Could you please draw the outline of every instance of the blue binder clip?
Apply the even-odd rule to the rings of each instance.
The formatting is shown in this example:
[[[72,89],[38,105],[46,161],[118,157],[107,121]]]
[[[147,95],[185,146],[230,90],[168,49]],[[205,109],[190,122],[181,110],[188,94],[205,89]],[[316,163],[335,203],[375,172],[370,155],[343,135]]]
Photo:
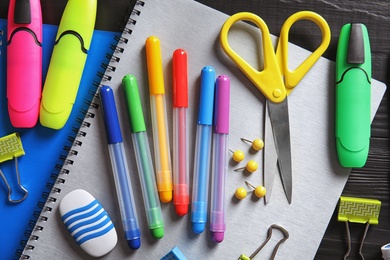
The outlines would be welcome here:
[[[11,186],[9,182],[5,176],[2,170],[0,168],[0,175],[4,182],[8,190],[8,201],[12,203],[18,203],[22,201],[27,197],[28,193],[27,189],[22,186],[21,184],[17,158],[25,154],[20,137],[18,133],[14,133],[0,138],[0,163],[10,160],[15,159],[15,168],[17,181],[19,189],[24,193],[23,197],[19,199],[12,199],[12,190]]]

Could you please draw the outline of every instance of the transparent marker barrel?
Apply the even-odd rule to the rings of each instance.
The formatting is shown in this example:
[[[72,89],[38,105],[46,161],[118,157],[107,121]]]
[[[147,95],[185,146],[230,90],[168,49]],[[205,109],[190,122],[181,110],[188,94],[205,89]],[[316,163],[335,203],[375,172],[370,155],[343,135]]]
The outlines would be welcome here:
[[[165,94],[163,75],[161,51],[159,38],[151,35],[146,41],[145,48],[146,46],[146,55],[148,76],[150,97],[151,112],[153,136],[154,150],[156,170],[157,186],[161,202],[168,203],[172,200],[172,178],[170,153],[169,134],[168,130]]]
[[[227,157],[228,151],[229,118],[230,96],[230,81],[228,77],[224,75],[217,77],[215,94],[216,96],[214,108],[214,123],[213,146],[212,177],[212,194],[211,201],[210,224],[210,232],[211,230],[213,240],[218,243],[223,241],[226,228],[225,213],[226,208],[225,193],[225,185],[228,163]]]
[[[141,243],[136,210],[131,183],[129,170],[125,153],[118,116],[113,91],[109,86],[104,86],[99,89],[99,93],[101,102],[103,115],[106,131],[110,158],[119,205],[123,227],[128,244],[131,249],[138,249]]]
[[[173,115],[173,202],[175,207],[176,214],[180,216],[187,214],[189,202],[189,195],[188,148],[187,125],[188,92],[188,81],[187,58],[187,53],[182,49],[178,49],[174,51],[172,64],[173,70],[173,83],[172,87]]]
[[[148,139],[144,119],[141,101],[140,99],[137,81],[135,77],[131,75],[126,75],[122,80],[123,87],[127,104],[129,120],[130,121],[131,133],[137,166],[141,187],[148,226],[151,231],[153,236],[158,239],[162,238],[164,235],[164,223],[159,199],[157,191],[156,181]]]
[[[146,132],[138,132],[136,133],[132,133],[132,137],[138,171],[141,185],[141,189],[143,194],[143,198],[147,219],[148,226],[152,233],[155,238],[162,238],[164,234],[164,224],[155,180],[155,175],[153,167],[152,160],[147,137]]]
[[[192,228],[193,232],[198,234],[203,232],[205,228],[207,220],[208,206],[209,183],[210,169],[213,120],[215,84],[215,71],[211,66],[207,66],[202,69],[201,74],[200,95],[198,111],[198,118],[196,132],[194,164],[193,178],[192,199],[191,216]]]

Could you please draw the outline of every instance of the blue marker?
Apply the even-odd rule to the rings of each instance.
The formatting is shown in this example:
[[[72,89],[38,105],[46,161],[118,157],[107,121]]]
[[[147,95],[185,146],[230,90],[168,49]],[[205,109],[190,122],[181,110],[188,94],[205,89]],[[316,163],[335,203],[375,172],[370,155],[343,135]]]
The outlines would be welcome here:
[[[121,132],[112,88],[106,86],[102,86],[99,91],[102,108],[108,143],[109,152],[113,171],[118,200],[119,204],[123,227],[128,244],[131,249],[137,249],[141,246],[140,234],[131,183],[127,162],[125,154]]]
[[[211,152],[212,129],[213,121],[214,98],[215,86],[215,70],[211,67],[207,66],[202,69],[201,73],[200,100],[199,104],[196,143],[194,165],[193,186],[191,218],[193,232],[198,234],[203,232],[205,228],[207,220],[207,211],[208,191],[209,175]]]

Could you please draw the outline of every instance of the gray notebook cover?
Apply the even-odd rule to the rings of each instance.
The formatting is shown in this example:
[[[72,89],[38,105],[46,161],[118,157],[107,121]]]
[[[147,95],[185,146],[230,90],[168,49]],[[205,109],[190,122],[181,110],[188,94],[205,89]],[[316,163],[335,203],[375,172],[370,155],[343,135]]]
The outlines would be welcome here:
[[[222,51],[219,42],[219,30],[228,16],[196,2],[187,0],[146,0],[144,6],[135,6],[141,14],[132,16],[137,24],[129,24],[123,35],[129,42],[117,45],[125,51],[114,53],[121,61],[113,60],[110,65],[117,69],[106,73],[112,80],[104,80],[100,84],[112,86],[115,92],[137,209],[143,243],[138,251],[128,249],[122,228],[114,183],[110,165],[104,126],[100,109],[91,108],[89,112],[95,114],[95,118],[86,118],[82,131],[86,133],[77,140],[83,143],[72,148],[78,153],[68,155],[68,162],[59,178],[66,181],[56,184],[61,193],[51,192],[57,202],[46,202],[46,209],[51,208],[51,212],[43,210],[42,216],[48,217],[47,221],[39,220],[34,235],[40,239],[32,239],[27,243],[31,246],[23,252],[33,259],[92,259],[77,246],[61,222],[57,207],[61,198],[74,189],[85,189],[97,198],[110,215],[118,232],[119,240],[114,250],[102,259],[160,259],[176,245],[188,259],[236,259],[243,253],[249,256],[266,238],[268,229],[273,223],[283,226],[291,236],[279,248],[276,259],[313,259],[351,170],[340,167],[337,158],[334,138],[334,63],[324,58],[320,59],[289,96],[289,102],[293,171],[293,186],[292,203],[288,204],[279,177],[276,176],[270,203],[264,206],[264,200],[256,200],[250,196],[238,202],[234,197],[235,190],[247,181],[256,186],[262,184],[263,152],[250,153],[250,144],[240,141],[241,136],[249,139],[264,138],[264,97]],[[150,144],[153,145],[145,52],[145,39],[155,34],[161,41],[170,138],[172,138],[172,55],[175,49],[182,48],[188,52],[189,88],[188,127],[191,186],[192,182],[193,156],[201,69],[207,65],[214,67],[218,75],[225,74],[231,78],[231,103],[229,149],[242,149],[247,158],[239,164],[229,163],[226,186],[227,228],[224,241],[219,244],[213,243],[208,229],[198,236],[191,231],[190,213],[181,218],[175,215],[173,203],[161,205],[165,224],[165,236],[160,240],[153,239],[147,226],[132,143],[121,79],[126,73],[137,76]],[[232,47],[253,65],[258,67],[254,38],[247,33],[256,30],[248,25],[242,24],[235,27],[242,30],[232,30],[229,36]],[[385,84],[372,80],[372,119],[375,114],[386,88]],[[295,68],[309,52],[291,43],[289,50],[290,68]],[[268,259],[276,243],[283,236],[276,230],[271,240],[258,255],[259,259]],[[244,165],[250,158],[259,162],[259,170],[249,175],[232,171]]]

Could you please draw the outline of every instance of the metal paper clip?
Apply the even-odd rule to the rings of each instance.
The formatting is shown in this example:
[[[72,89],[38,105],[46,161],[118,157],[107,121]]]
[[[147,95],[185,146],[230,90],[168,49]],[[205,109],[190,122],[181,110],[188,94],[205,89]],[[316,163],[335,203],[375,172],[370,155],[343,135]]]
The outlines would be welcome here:
[[[289,238],[289,234],[287,230],[280,226],[275,224],[274,224],[270,226],[268,230],[268,236],[266,239],[249,257],[243,254],[237,259],[240,260],[249,260],[253,259],[256,255],[268,242],[271,239],[272,235],[272,231],[273,229],[277,229],[281,231],[284,236],[276,245],[274,249],[270,259],[273,260],[278,250],[280,245]]]
[[[365,238],[367,234],[368,230],[370,224],[378,224],[378,219],[381,206],[380,200],[349,197],[341,196],[340,199],[339,209],[338,216],[338,221],[346,223],[346,227],[348,243],[348,249],[344,256],[344,260],[347,259],[351,251],[351,240],[349,228],[349,222],[356,223],[366,224],[363,236],[360,243],[359,254],[363,260],[364,258],[362,251]]]
[[[28,193],[27,189],[22,186],[21,184],[17,158],[25,154],[20,137],[18,133],[14,133],[0,138],[0,163],[10,160],[15,159],[15,167],[16,175],[18,186],[18,188],[24,192],[24,196],[21,198],[16,200],[12,199],[12,190],[11,186],[7,180],[2,170],[0,168],[0,175],[4,182],[8,190],[8,201],[12,203],[18,203],[22,201],[27,197]]]

